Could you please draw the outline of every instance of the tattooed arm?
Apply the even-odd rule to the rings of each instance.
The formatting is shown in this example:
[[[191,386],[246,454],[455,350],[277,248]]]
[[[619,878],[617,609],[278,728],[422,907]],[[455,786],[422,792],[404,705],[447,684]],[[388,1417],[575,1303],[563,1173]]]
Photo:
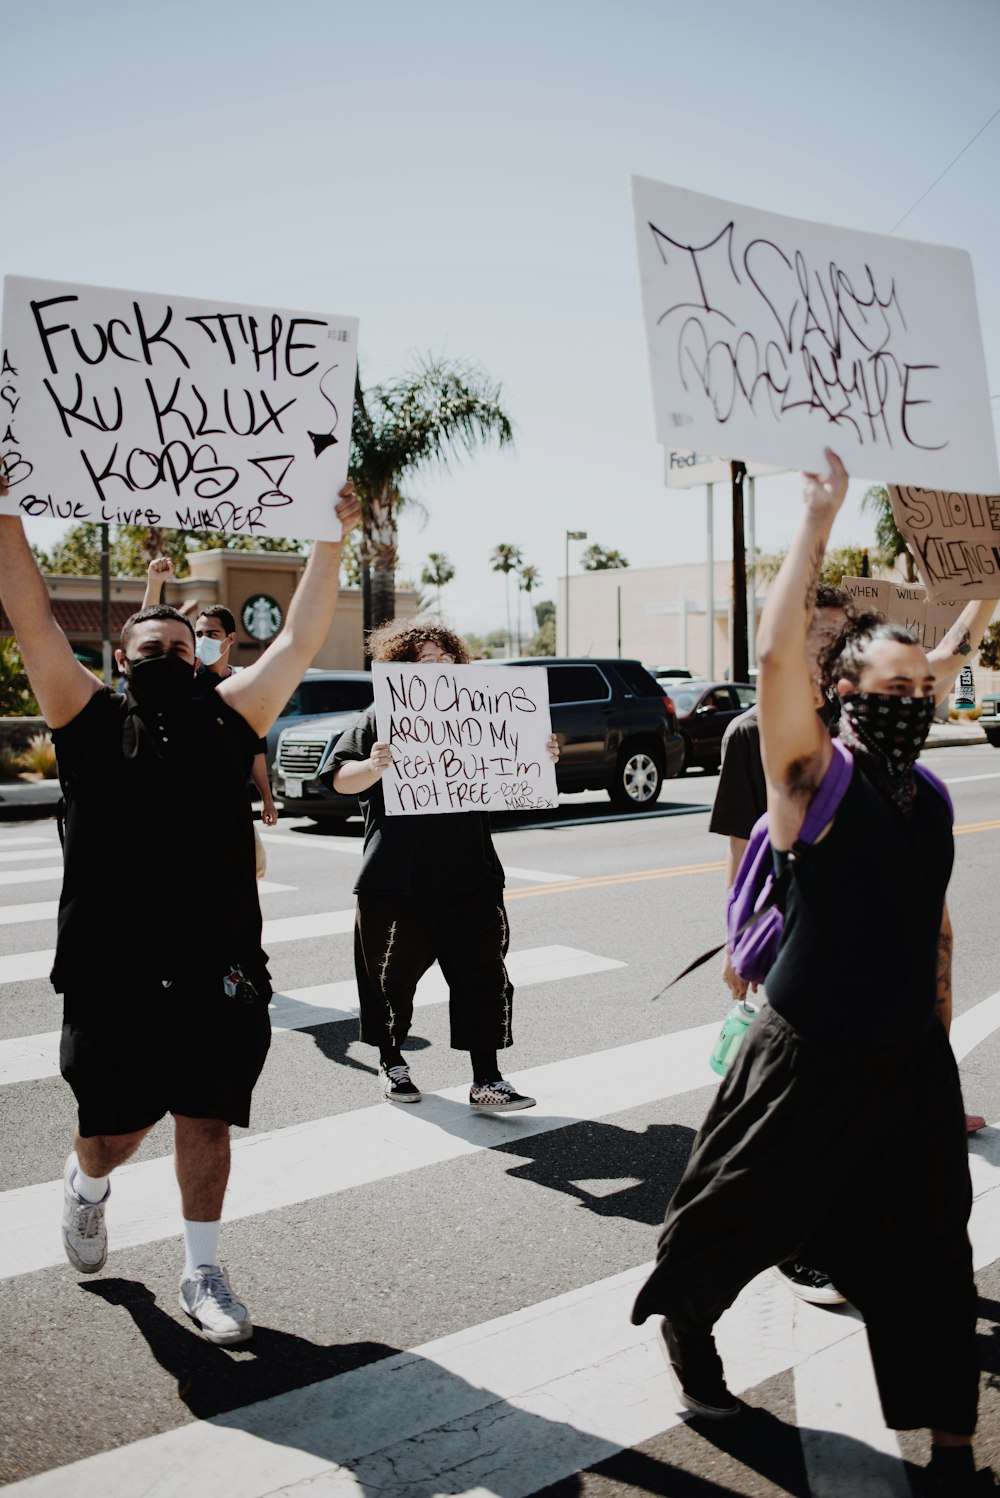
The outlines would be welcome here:
[[[935,676],[935,697],[939,703],[949,694],[960,671],[979,646],[997,606],[997,600],[971,601],[932,652],[928,652],[928,659]]]
[[[828,474],[803,474],[803,514],[781,571],[770,586],[757,637],[758,683],[758,714],[762,755],[767,785],[771,836],[777,848],[789,848],[797,835],[809,800],[833,754],[829,738],[815,710],[812,680],[806,654],[806,635],[813,611],[815,592],[831,528],[846,494],[848,477],[838,457],[827,448]]]
[[[941,927],[938,940],[937,985],[936,1008],[938,1016],[945,1028],[946,1034],[950,1032],[952,1013],[952,982],[953,930],[946,904],[943,910]]]

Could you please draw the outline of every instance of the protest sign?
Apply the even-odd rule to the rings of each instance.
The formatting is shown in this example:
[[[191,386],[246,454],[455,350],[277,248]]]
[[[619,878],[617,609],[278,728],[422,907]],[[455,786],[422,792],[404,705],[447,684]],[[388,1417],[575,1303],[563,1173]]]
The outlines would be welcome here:
[[[964,599],[929,600],[924,588],[897,583],[891,580],[843,576],[841,585],[851,598],[856,611],[877,613],[885,622],[898,623],[915,634],[927,651],[934,649],[959,616],[965,604]]]
[[[853,231],[772,214],[640,178],[632,178],[633,202],[658,439],[667,450],[679,444],[700,452],[812,471],[825,469],[824,447],[836,449],[852,475],[993,492],[1000,484],[970,258],[961,250]]]
[[[1000,494],[959,493],[954,491],[890,485],[889,490],[895,522],[914,558],[930,599],[945,597],[1000,598]]]
[[[4,284],[0,394],[0,456],[9,477],[10,496],[1,509],[30,517],[152,526],[256,536],[339,539],[334,499],[347,477],[357,351],[357,319],[6,276]]]
[[[547,672],[542,668],[431,665],[373,662],[372,670],[378,739],[391,745],[393,762],[381,779],[387,816],[551,808],[557,805],[555,773],[546,745],[551,733]]]

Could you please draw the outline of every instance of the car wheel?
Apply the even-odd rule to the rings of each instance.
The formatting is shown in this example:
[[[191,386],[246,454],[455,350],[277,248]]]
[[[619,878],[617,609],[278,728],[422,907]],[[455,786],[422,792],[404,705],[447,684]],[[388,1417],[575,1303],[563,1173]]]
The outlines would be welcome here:
[[[663,781],[662,771],[656,760],[647,750],[640,748],[626,748],[619,757],[614,782],[608,792],[614,806],[624,810],[637,811],[653,805],[659,796]]]

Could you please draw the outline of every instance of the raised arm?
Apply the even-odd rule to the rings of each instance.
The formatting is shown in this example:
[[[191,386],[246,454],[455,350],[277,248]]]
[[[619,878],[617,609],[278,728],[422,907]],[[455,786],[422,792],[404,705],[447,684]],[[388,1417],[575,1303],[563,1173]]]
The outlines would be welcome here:
[[[970,602],[933,651],[928,652],[928,660],[934,673],[936,702],[941,702],[946,698],[966,661],[978,648],[1000,600],[992,599]]]
[[[26,538],[20,516],[0,515],[0,598],[13,626],[32,688],[49,728],[60,728],[74,719],[100,687],[98,679],[77,660],[64,633],[54,620],[46,587]],[[0,497],[6,497],[8,490],[6,480],[0,474]]]
[[[360,510],[351,482],[341,490],[336,512],[343,528],[340,542],[316,542],[299,586],[295,591],[284,628],[276,639],[253,665],[227,678],[216,690],[259,735],[266,734],[327,636],[337,604],[341,552],[344,536],[360,521]]]
[[[787,556],[769,592],[757,635],[758,707],[762,757],[767,783],[772,842],[779,848],[789,848],[797,836],[810,799],[827,766],[832,752],[829,738],[817,714],[815,691],[806,656],[806,634],[813,611],[815,591],[832,525],[846,494],[848,476],[836,454],[826,449],[830,471],[823,475],[803,473],[803,515]]]
[[[168,557],[163,556],[152,559],[147,569],[147,582],[141,606],[142,610],[158,605],[161,601],[163,588],[165,584],[173,574],[173,565]]]

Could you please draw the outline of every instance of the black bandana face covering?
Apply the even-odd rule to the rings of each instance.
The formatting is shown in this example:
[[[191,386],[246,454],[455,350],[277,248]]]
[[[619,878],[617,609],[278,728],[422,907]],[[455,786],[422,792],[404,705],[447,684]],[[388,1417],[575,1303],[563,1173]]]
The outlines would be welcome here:
[[[902,697],[889,694],[859,692],[845,696],[841,703],[840,738],[857,754],[863,757],[876,780],[894,803],[904,811],[910,810],[916,791],[916,784],[913,767],[926,740],[935,710],[935,700],[930,697]]]
[[[132,660],[128,658],[128,683],[132,694],[140,706],[156,711],[168,711],[190,700],[194,682],[193,666],[172,652],[159,655]]]

